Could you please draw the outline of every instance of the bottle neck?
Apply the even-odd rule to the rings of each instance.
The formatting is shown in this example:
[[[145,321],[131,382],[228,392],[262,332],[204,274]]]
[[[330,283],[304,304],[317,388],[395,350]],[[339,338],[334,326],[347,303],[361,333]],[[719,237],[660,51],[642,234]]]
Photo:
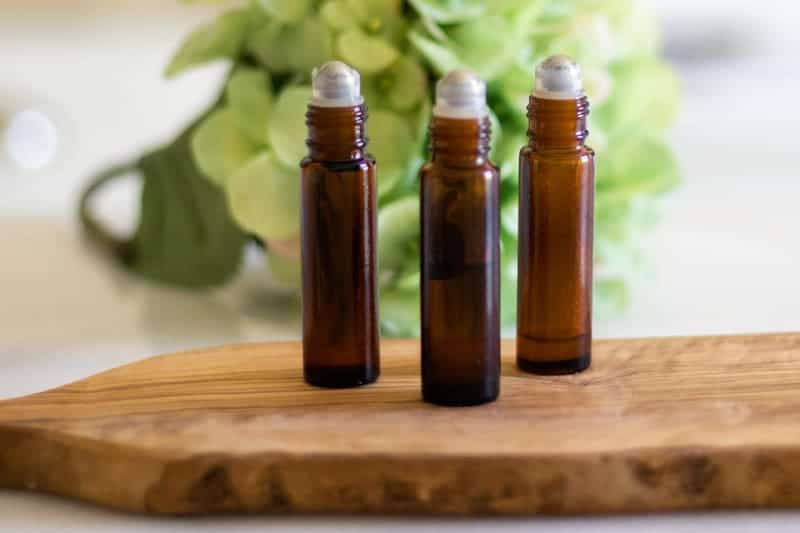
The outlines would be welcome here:
[[[490,141],[490,124],[488,116],[478,119],[459,119],[438,117],[434,116],[430,125],[432,161],[446,167],[462,168],[479,167],[487,164]]]
[[[586,122],[589,111],[589,104],[586,97],[562,100],[539,98],[531,95],[528,108],[529,125],[528,134],[530,146],[541,149],[572,150],[577,150],[583,147],[585,139],[588,135],[586,127]]]
[[[309,156],[312,160],[340,162],[345,161],[360,160],[365,157],[365,149],[367,142],[365,134],[367,113],[366,106],[362,104],[354,107],[325,107],[309,106],[306,115],[306,123],[308,127],[308,136],[306,144],[309,148]]]

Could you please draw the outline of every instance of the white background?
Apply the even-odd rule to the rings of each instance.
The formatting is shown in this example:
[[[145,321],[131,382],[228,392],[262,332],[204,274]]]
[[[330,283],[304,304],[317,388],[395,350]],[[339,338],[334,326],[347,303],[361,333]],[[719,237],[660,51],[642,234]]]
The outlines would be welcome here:
[[[209,69],[166,84],[159,78],[166,59],[182,35],[206,16],[203,8],[175,7],[172,2],[145,0],[113,3],[86,0],[70,2],[0,0],[0,137],[6,120],[20,109],[37,108],[52,118],[62,141],[55,162],[42,172],[24,173],[0,148],[0,399],[35,392],[159,352],[228,341],[292,338],[297,335],[296,301],[266,289],[258,264],[226,289],[196,294],[149,285],[116,271],[84,245],[73,220],[77,194],[87,175],[107,164],[130,156],[176,132],[176,128],[205,106],[220,69]],[[800,10],[791,2],[651,0],[667,31],[666,52],[683,79],[684,99],[681,115],[670,135],[684,174],[684,184],[665,202],[663,223],[643,242],[650,265],[633,285],[632,302],[624,314],[595,324],[598,337],[669,335],[800,330],[800,236],[800,184],[794,135],[800,118],[797,96],[800,92],[800,43],[795,33]],[[191,520],[150,519],[110,512],[54,498],[0,491],[0,529],[11,531],[257,530],[275,526],[298,531],[360,530],[413,527],[452,531],[484,531],[494,526],[510,531],[723,531],[796,531],[800,524],[799,513],[710,513],[608,518],[481,520],[346,518],[238,518]],[[135,187],[132,183],[106,198],[101,211],[114,218],[121,230],[132,227]]]

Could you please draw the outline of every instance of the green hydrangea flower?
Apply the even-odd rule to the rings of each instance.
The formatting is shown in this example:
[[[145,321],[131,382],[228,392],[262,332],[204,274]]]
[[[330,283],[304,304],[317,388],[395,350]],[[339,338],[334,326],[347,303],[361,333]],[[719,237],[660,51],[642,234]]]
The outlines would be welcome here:
[[[419,302],[417,170],[427,156],[426,136],[435,80],[451,68],[468,67],[486,78],[493,126],[492,157],[501,169],[502,306],[504,326],[513,327],[516,304],[517,196],[517,153],[526,140],[526,106],[536,63],[551,53],[567,53],[581,63],[592,107],[590,144],[598,150],[596,296],[599,312],[619,307],[625,301],[625,281],[638,264],[636,237],[652,220],[654,200],[678,182],[677,167],[662,135],[676,113],[679,93],[675,75],[657,56],[659,39],[653,18],[633,0],[254,0],[245,7],[233,7],[191,34],[167,68],[169,76],[212,60],[227,59],[234,64],[222,99],[191,135],[191,149],[198,168],[226,194],[231,218],[245,231],[264,240],[273,275],[293,287],[299,283],[299,256],[286,253],[286,243],[298,240],[298,162],[306,155],[304,114],[308,100],[311,68],[337,58],[359,69],[370,116],[368,124],[369,149],[379,162],[379,247],[382,323],[385,334],[406,335],[418,333]],[[270,243],[282,243],[280,255],[273,252]]]

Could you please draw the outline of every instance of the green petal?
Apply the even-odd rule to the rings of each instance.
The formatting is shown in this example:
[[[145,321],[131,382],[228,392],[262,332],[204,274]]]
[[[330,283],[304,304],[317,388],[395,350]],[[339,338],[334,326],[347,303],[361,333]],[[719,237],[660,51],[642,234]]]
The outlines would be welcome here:
[[[268,144],[267,126],[272,105],[272,95],[270,77],[264,70],[246,67],[240,67],[233,75],[227,85],[226,92],[228,103],[237,127],[250,137],[252,141],[261,144]]]
[[[166,77],[172,77],[190,68],[219,59],[236,57],[241,49],[248,26],[248,10],[238,9],[224,13],[211,23],[201,27],[192,32],[182,44],[171,60],[166,70]]]
[[[392,112],[379,110],[370,112],[368,123],[368,150],[376,158],[377,166],[378,192],[380,196],[390,191],[405,172],[414,146],[413,138],[407,122],[400,116]]]
[[[418,270],[419,244],[419,197],[413,196],[398,200],[382,208],[378,215],[378,254],[380,270],[391,278],[404,271],[411,271]]]
[[[507,18],[495,15],[490,15],[458,25],[449,32],[455,43],[459,58],[463,65],[472,69],[486,81],[492,80],[512,64],[518,51],[522,46],[522,39],[517,40],[510,30]]]
[[[259,5],[270,15],[279,21],[286,23],[291,23],[299,21],[305,17],[311,6],[311,0],[257,0]]]
[[[653,56],[658,54],[661,38],[658,22],[651,9],[643,2],[612,2],[606,7],[608,19],[615,46],[614,53],[615,58],[621,59],[636,56]]]
[[[191,144],[192,153],[199,168],[209,179],[220,186],[224,186],[229,177],[251,157],[259,148],[237,127],[233,114],[230,109],[224,108],[211,113],[197,128],[192,135]]]
[[[608,195],[622,196],[631,198],[644,194],[656,194],[669,190],[679,182],[679,171],[674,156],[668,146],[661,141],[646,137],[639,136],[626,139],[617,139],[609,145],[604,157],[598,166],[597,184],[599,204],[609,201]]]
[[[299,229],[299,171],[294,171],[283,166],[272,153],[263,152],[250,160],[229,179],[226,188],[228,202],[233,218],[242,228],[263,238],[280,240],[297,236]]]
[[[323,22],[331,28],[337,30],[343,30],[357,25],[357,20],[349,9],[346,0],[329,0],[323,4],[320,11],[320,15]]]
[[[281,92],[273,108],[268,127],[269,138],[275,154],[282,163],[289,167],[297,167],[302,159],[307,155],[307,148],[305,143],[307,135],[307,129],[305,121],[305,115],[311,95],[311,88],[307,86],[289,86]]]
[[[308,76],[313,68],[327,61],[332,58],[332,38],[329,28],[323,23],[319,17],[309,17],[297,24],[288,25],[272,22],[264,25],[249,37],[247,43],[247,48],[257,59],[273,73],[290,73],[295,75],[299,74],[303,77]]]
[[[620,63],[612,65],[611,72],[614,81],[611,94],[605,103],[593,110],[594,120],[610,136],[646,127],[650,133],[657,134],[671,124],[677,112],[679,101],[679,84],[674,72],[665,65],[653,59],[646,59]]]
[[[382,38],[368,35],[356,27],[343,32],[337,39],[337,49],[343,60],[361,72],[367,74],[378,72],[386,68],[399,58],[400,53],[394,47]]]
[[[407,111],[413,108],[427,92],[428,80],[425,72],[417,61],[409,57],[403,56],[398,59],[389,69],[387,74],[390,78],[390,84],[389,103],[392,108],[399,111]]]
[[[406,112],[414,109],[422,97],[428,95],[428,85],[427,74],[416,60],[407,56],[402,56],[390,66],[390,67],[379,73],[362,77],[362,94],[370,108],[390,108],[395,111]]]
[[[271,21],[263,25],[249,36],[246,43],[247,50],[254,55],[256,59],[273,73],[281,73],[286,71],[290,68],[288,56],[282,48],[281,43],[287,41],[291,35],[292,28],[287,27],[275,21]]]
[[[364,100],[369,109],[389,108],[388,95],[391,89],[389,85],[390,80],[381,73],[374,75],[362,75],[361,80],[361,93]]]
[[[401,12],[402,4],[401,0],[343,0],[350,12],[368,31],[377,32],[382,30],[380,25],[392,19],[401,17]]]
[[[323,22],[319,16],[305,18],[301,26],[284,45],[289,57],[289,64],[294,70],[304,74],[309,74],[316,67],[328,61],[333,58],[333,37],[329,29]]]
[[[549,43],[546,53],[559,53],[567,55],[575,59],[581,66],[584,71],[594,68],[605,68],[616,55],[614,37],[609,26],[607,17],[601,13],[595,13],[589,15],[572,17],[567,24]]]

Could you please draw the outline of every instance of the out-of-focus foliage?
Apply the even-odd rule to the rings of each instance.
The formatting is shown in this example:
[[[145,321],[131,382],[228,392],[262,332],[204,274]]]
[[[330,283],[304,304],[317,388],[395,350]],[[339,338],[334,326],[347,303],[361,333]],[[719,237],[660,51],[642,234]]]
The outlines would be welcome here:
[[[526,107],[536,63],[551,53],[566,53],[581,63],[592,108],[590,119],[590,144],[597,150],[596,297],[599,310],[621,306],[625,297],[625,281],[637,264],[636,236],[653,220],[653,200],[678,182],[677,168],[662,136],[677,110],[678,86],[674,73],[657,57],[659,37],[653,18],[632,0],[254,0],[247,5],[232,4],[216,20],[192,33],[167,67],[169,76],[216,59],[229,59],[233,66],[224,97],[193,133],[190,146],[197,166],[226,195],[231,217],[243,230],[264,240],[274,275],[290,286],[298,284],[299,257],[273,253],[270,243],[298,239],[298,162],[306,155],[304,114],[308,100],[311,68],[325,61],[338,58],[359,69],[369,112],[369,149],[379,162],[379,245],[382,322],[386,334],[414,334],[418,328],[418,213],[416,172],[427,155],[426,134],[436,77],[455,67],[469,67],[486,79],[494,127],[492,156],[502,171],[502,300],[504,325],[512,326],[515,313],[517,226],[517,152],[526,140]]]

